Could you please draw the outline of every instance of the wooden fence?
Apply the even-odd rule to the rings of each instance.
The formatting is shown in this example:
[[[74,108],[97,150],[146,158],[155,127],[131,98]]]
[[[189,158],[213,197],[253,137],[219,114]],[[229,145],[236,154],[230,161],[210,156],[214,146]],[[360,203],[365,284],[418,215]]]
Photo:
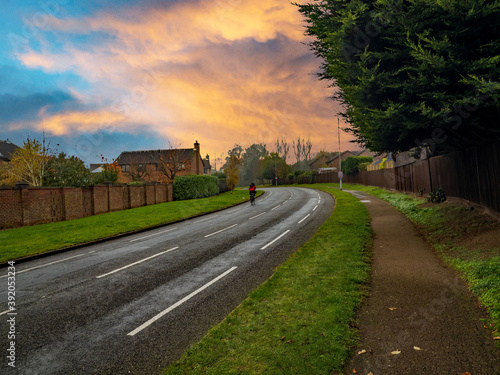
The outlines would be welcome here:
[[[427,195],[435,188],[441,187],[447,196],[461,198],[486,207],[500,213],[500,143],[494,143],[483,147],[477,147],[420,161],[391,169],[386,169],[374,171],[365,171],[353,176],[345,176],[342,182],[382,187],[412,193]],[[315,175],[314,183],[339,183],[337,173]]]

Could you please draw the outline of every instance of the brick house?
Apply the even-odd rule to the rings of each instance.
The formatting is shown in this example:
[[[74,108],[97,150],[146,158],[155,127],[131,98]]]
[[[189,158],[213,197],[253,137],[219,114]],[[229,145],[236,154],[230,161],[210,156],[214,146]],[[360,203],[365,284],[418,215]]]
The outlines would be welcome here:
[[[172,177],[182,175],[194,174],[198,175],[209,174],[211,169],[209,156],[202,160],[200,153],[200,144],[196,141],[193,148],[183,149],[152,150],[138,151],[126,151],[121,153],[117,160],[118,165],[121,170],[120,182],[127,183],[134,181],[140,181],[151,182],[155,181],[162,182],[171,182]]]
[[[13,154],[19,147],[16,145],[12,143],[5,141],[0,141],[0,167],[4,163],[10,162],[10,160]]]
[[[339,157],[338,152],[333,158],[326,162],[327,166],[330,167],[334,167],[338,168],[339,166]],[[341,153],[341,162],[344,162],[347,158],[351,156],[354,156],[358,153],[349,151],[345,151]]]

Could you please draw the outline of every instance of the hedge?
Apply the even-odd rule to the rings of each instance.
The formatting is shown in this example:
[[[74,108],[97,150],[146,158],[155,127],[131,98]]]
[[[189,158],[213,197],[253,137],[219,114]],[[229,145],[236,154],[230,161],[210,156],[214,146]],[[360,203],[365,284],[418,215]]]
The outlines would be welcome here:
[[[173,187],[173,196],[174,200],[184,200],[201,198],[213,196],[219,194],[219,182],[218,178],[214,176],[196,175],[189,175],[185,176],[179,176],[175,177]]]

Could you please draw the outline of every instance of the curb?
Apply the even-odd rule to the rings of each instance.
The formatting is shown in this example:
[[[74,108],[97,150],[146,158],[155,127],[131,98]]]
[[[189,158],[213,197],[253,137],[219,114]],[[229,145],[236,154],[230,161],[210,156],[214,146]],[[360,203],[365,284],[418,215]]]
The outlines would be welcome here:
[[[189,220],[225,210],[231,208],[247,203],[249,202],[247,200],[227,207],[212,211],[198,214],[196,215],[170,222],[136,230],[115,235],[74,245],[69,246],[58,249],[24,257],[0,263],[0,269],[9,266],[8,262],[22,263],[43,258],[48,256],[66,252],[69,251],[78,249],[83,247],[97,244],[112,240],[121,238],[155,229],[156,229],[172,225]],[[263,194],[259,195],[256,199],[261,197],[266,193],[263,190]]]

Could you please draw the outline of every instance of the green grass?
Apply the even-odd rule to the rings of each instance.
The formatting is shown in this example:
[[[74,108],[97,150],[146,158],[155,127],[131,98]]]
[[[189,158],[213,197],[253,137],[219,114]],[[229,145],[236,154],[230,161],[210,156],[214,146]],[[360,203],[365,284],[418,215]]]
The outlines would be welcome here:
[[[249,199],[248,192],[244,190],[235,190],[234,194],[224,193],[214,197],[184,201],[177,201],[103,214],[72,220],[11,229],[0,231],[0,241],[1,245],[0,258],[0,263],[50,251],[73,245],[84,243],[150,227],[168,223],[231,206],[240,203]],[[259,190],[258,195],[263,194]]]
[[[337,200],[336,208],[331,216],[320,228],[310,241],[305,244],[282,265],[278,267],[274,275],[260,287],[250,294],[248,298],[221,323],[213,328],[178,361],[165,370],[165,374],[326,374],[341,370],[357,341],[357,332],[350,327],[364,294],[364,284],[369,278],[369,250],[371,243],[371,233],[367,211],[363,204],[349,194],[320,186],[322,190],[332,192]]]
[[[500,243],[492,248],[487,248],[476,245],[470,239],[482,233],[493,231],[498,234],[500,227],[497,220],[475,210],[471,211],[469,207],[459,203],[450,203],[421,207],[427,201],[423,198],[418,198],[402,193],[394,193],[383,189],[358,185],[347,185],[346,189],[358,190],[366,192],[389,202],[406,215],[414,222],[441,258],[449,265],[458,271],[469,287],[489,313],[491,319],[487,323],[492,332],[497,331],[494,336],[500,336]]]

